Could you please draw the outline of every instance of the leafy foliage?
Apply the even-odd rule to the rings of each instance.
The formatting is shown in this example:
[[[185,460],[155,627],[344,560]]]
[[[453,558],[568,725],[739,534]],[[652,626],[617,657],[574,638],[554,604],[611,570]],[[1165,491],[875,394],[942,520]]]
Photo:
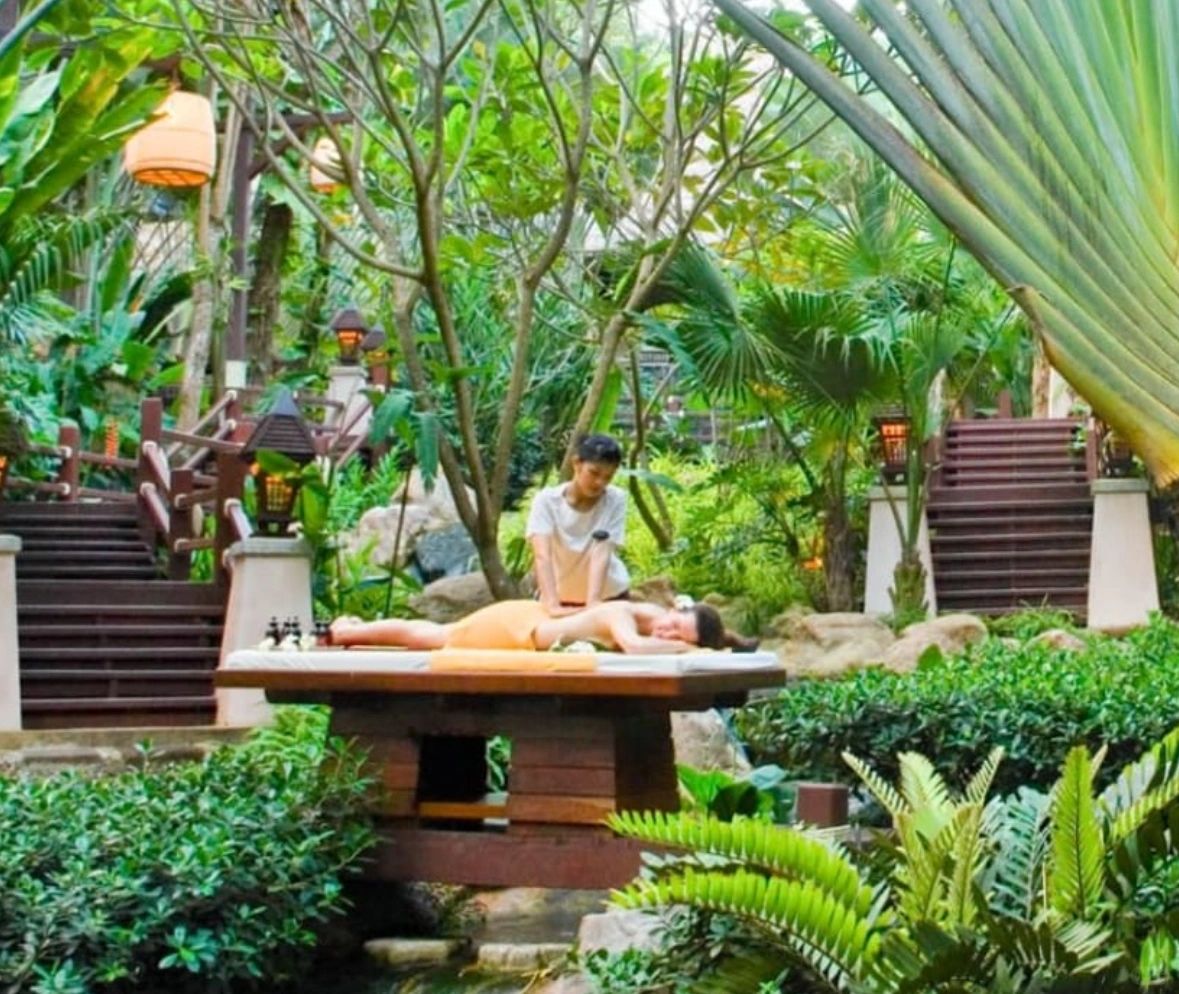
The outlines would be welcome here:
[[[1179,837],[1167,832],[1179,792],[1179,727],[1122,772],[1114,789],[1095,797],[1092,781],[1103,757],[1079,746],[1071,750],[1048,797],[985,800],[1002,756],[994,751],[958,795],[921,754],[899,756],[900,780],[894,787],[853,756],[846,757],[891,814],[893,834],[880,844],[889,867],[886,880],[878,884],[842,850],[801,831],[750,821],[727,823],[698,816],[624,813],[611,818],[612,827],[624,835],[688,851],[687,856],[651,858],[643,877],[613,895],[623,907],[665,907],[676,903],[735,916],[762,935],[764,944],[763,973],[752,982],[771,980],[784,958],[806,969],[828,989],[867,992],[1099,991],[1129,994],[1150,983],[1177,979],[1171,912],[1150,914],[1140,897],[1143,883],[1151,887],[1161,868],[1173,876]]]
[[[0,890],[6,895],[0,910],[0,982],[11,993],[51,991],[72,994],[110,988],[207,990],[234,982],[296,977],[316,939],[315,927],[342,909],[341,877],[353,867],[373,837],[361,808],[369,785],[361,772],[361,756],[336,739],[326,743],[326,714],[295,709],[280,712],[276,727],[256,732],[247,745],[222,747],[202,762],[156,766],[147,747],[141,769],[98,777],[70,771],[42,779],[25,775],[0,778]]]
[[[1107,765],[1125,763],[1179,720],[1179,626],[1159,616],[1148,626],[1119,639],[1090,635],[1085,649],[1068,650],[1031,642],[1011,646],[996,638],[977,643],[953,658],[932,652],[911,675],[898,675],[872,667],[836,680],[801,682],[775,700],[752,705],[737,713],[736,724],[757,762],[775,762],[797,778],[848,779],[840,758],[844,749],[868,758],[890,778],[900,773],[895,754],[908,749],[932,756],[937,767],[953,781],[980,765],[994,745],[1002,746],[1007,757],[998,773],[995,789],[1008,794],[1024,784],[1046,789],[1072,745],[1108,746]]]

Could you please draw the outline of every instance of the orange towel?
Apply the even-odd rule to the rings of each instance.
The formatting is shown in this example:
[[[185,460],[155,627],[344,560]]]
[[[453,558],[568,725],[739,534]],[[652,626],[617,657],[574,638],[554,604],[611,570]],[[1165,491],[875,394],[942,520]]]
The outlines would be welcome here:
[[[538,602],[527,600],[510,600],[492,604],[473,613],[458,623],[447,640],[446,649],[495,649],[536,650],[534,635],[537,626],[549,617]]]

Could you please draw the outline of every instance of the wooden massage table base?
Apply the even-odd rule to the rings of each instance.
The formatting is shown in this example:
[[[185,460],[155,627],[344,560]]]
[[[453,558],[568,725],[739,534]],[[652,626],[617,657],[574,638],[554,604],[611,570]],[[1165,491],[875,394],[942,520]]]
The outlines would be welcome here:
[[[782,685],[782,672],[736,672],[643,676],[590,673],[531,673],[512,677],[504,673],[348,673],[344,666],[329,672],[222,670],[216,679],[221,686],[263,686],[274,702],[327,702],[333,707],[330,733],[357,740],[368,751],[371,770],[380,783],[381,841],[365,875],[383,880],[421,880],[489,886],[525,885],[595,889],[622,885],[640,870],[640,845],[614,836],[602,819],[619,810],[675,810],[679,808],[669,712],[743,703],[749,688]],[[512,742],[507,793],[487,794],[486,741],[497,734]]]

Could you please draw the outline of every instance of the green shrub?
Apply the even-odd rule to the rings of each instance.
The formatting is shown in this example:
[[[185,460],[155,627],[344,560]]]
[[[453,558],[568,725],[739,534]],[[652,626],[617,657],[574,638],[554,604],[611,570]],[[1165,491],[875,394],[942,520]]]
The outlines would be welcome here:
[[[154,767],[148,750],[141,768],[103,777],[70,771],[42,779],[24,775],[0,779],[0,987],[11,994],[74,994],[102,990],[221,990],[263,978],[270,984],[298,974],[316,941],[315,926],[342,909],[341,878],[373,840],[361,807],[368,784],[361,775],[361,755],[338,741],[325,742],[325,716],[282,711],[276,728],[257,733],[246,745],[220,748],[203,762]]]
[[[1179,722],[1179,626],[1157,616],[1150,625],[1122,639],[1092,636],[1085,650],[1072,651],[1031,644],[1013,647],[994,637],[970,647],[964,654],[947,659],[932,651],[913,674],[899,675],[871,667],[835,681],[806,681],[791,686],[776,699],[749,706],[736,715],[736,724],[756,763],[776,763],[798,778],[851,781],[840,755],[846,749],[864,758],[893,779],[897,773],[897,752],[916,751],[926,754],[947,777],[959,784],[963,772],[978,767],[995,745],[1007,752],[995,789],[1002,794],[1023,783],[1043,788],[1052,783],[1071,745],[1110,746],[1104,771],[1114,770]]]

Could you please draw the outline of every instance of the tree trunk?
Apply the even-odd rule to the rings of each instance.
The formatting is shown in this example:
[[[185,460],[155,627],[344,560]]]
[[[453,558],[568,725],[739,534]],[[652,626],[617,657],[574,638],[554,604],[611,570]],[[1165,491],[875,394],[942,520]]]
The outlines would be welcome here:
[[[826,598],[825,610],[831,612],[853,611],[855,600],[853,586],[854,562],[854,549],[853,534],[844,502],[840,501],[829,501],[824,516],[823,526],[824,540],[823,563]]]
[[[282,268],[288,251],[293,221],[293,212],[289,205],[267,200],[261,230],[257,245],[253,280],[249,293],[247,306],[249,325],[248,345],[250,357],[261,383],[269,382],[274,372],[276,359],[273,353],[274,336],[281,302],[281,284]]]
[[[913,622],[924,620],[928,613],[928,605],[925,598],[926,575],[924,566],[915,550],[905,550],[894,571],[894,585],[889,591],[893,609],[893,624],[898,630]]]
[[[213,331],[214,290],[212,277],[206,275],[194,285],[192,295],[193,306],[191,322],[183,347],[183,371],[180,389],[178,420],[180,430],[187,430],[199,420],[202,390],[211,347],[211,339]],[[198,258],[210,259],[215,249],[211,235],[210,211],[212,196],[210,188],[207,184],[200,190],[196,228],[196,251]],[[216,269],[210,263],[208,269]]]
[[[1032,417],[1040,419],[1049,417],[1050,387],[1050,366],[1039,338],[1037,336],[1037,346],[1035,350],[1032,373],[1031,395],[1032,399]]]

